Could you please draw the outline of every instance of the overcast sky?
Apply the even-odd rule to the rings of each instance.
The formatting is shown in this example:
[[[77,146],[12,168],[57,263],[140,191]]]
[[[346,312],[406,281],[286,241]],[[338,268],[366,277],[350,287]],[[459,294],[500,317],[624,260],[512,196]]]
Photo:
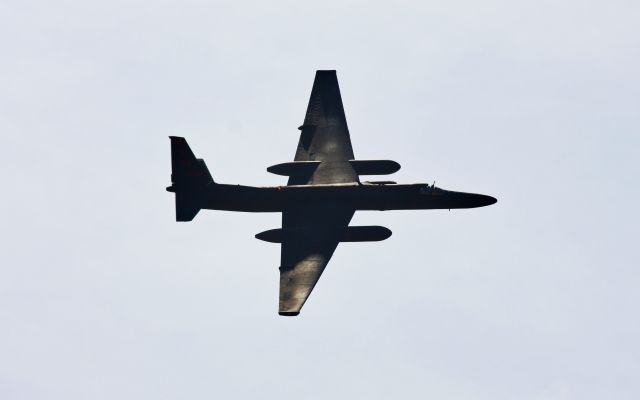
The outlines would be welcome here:
[[[3,0],[0,4],[0,160],[3,223],[0,233],[0,393],[2,400],[101,399],[320,399],[335,398],[492,399],[640,399],[640,258],[639,254],[640,102],[640,4],[636,1],[509,1],[321,2],[159,1]],[[169,135],[185,136],[218,182],[269,185],[284,184],[284,178],[266,173],[267,166],[292,160],[316,69],[337,69],[356,158],[397,160],[403,168],[390,178],[402,182],[433,182],[446,189],[488,194],[500,199],[495,206],[471,210],[358,212],[351,224],[386,225],[394,234],[387,242],[341,244],[299,318],[277,316],[279,246],[255,240],[254,234],[280,225],[280,215],[202,211],[192,223],[175,223],[174,196],[163,189],[170,184]]]

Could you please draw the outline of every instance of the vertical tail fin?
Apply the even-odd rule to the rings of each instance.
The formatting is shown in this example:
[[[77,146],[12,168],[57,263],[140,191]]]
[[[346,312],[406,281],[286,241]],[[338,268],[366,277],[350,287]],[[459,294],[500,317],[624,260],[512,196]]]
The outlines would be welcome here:
[[[168,187],[167,190],[176,194],[176,221],[191,221],[203,206],[203,202],[206,197],[207,186],[214,182],[203,159],[197,159],[184,138],[180,137],[171,136],[171,152],[172,172],[171,176],[172,186]]]

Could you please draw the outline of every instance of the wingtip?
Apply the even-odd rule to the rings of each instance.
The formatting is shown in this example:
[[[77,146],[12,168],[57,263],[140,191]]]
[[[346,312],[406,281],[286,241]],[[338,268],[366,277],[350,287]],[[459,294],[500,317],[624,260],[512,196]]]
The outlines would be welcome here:
[[[300,312],[288,311],[279,311],[279,315],[284,316],[296,316],[300,314]]]

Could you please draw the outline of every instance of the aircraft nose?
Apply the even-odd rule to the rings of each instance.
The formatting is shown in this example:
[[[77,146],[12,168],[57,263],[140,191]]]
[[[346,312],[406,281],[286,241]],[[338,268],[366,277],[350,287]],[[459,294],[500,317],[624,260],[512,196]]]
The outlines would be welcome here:
[[[478,196],[477,202],[480,203],[479,207],[491,205],[496,203],[497,199],[491,196],[485,195],[475,195]]]
[[[479,194],[458,192],[449,192],[449,200],[450,208],[471,208],[482,207],[494,204],[497,202],[497,199],[491,196]]]

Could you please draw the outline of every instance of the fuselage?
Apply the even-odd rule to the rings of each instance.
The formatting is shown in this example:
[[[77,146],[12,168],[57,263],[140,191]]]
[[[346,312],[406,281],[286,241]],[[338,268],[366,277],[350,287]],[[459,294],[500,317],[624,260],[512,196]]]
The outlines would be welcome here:
[[[427,184],[393,184],[357,183],[339,184],[260,187],[211,183],[205,187],[205,200],[202,208],[218,210],[253,212],[280,212],[309,204],[338,204],[357,210],[449,209],[481,207],[495,203],[496,199],[490,196],[468,193],[449,191]]]

